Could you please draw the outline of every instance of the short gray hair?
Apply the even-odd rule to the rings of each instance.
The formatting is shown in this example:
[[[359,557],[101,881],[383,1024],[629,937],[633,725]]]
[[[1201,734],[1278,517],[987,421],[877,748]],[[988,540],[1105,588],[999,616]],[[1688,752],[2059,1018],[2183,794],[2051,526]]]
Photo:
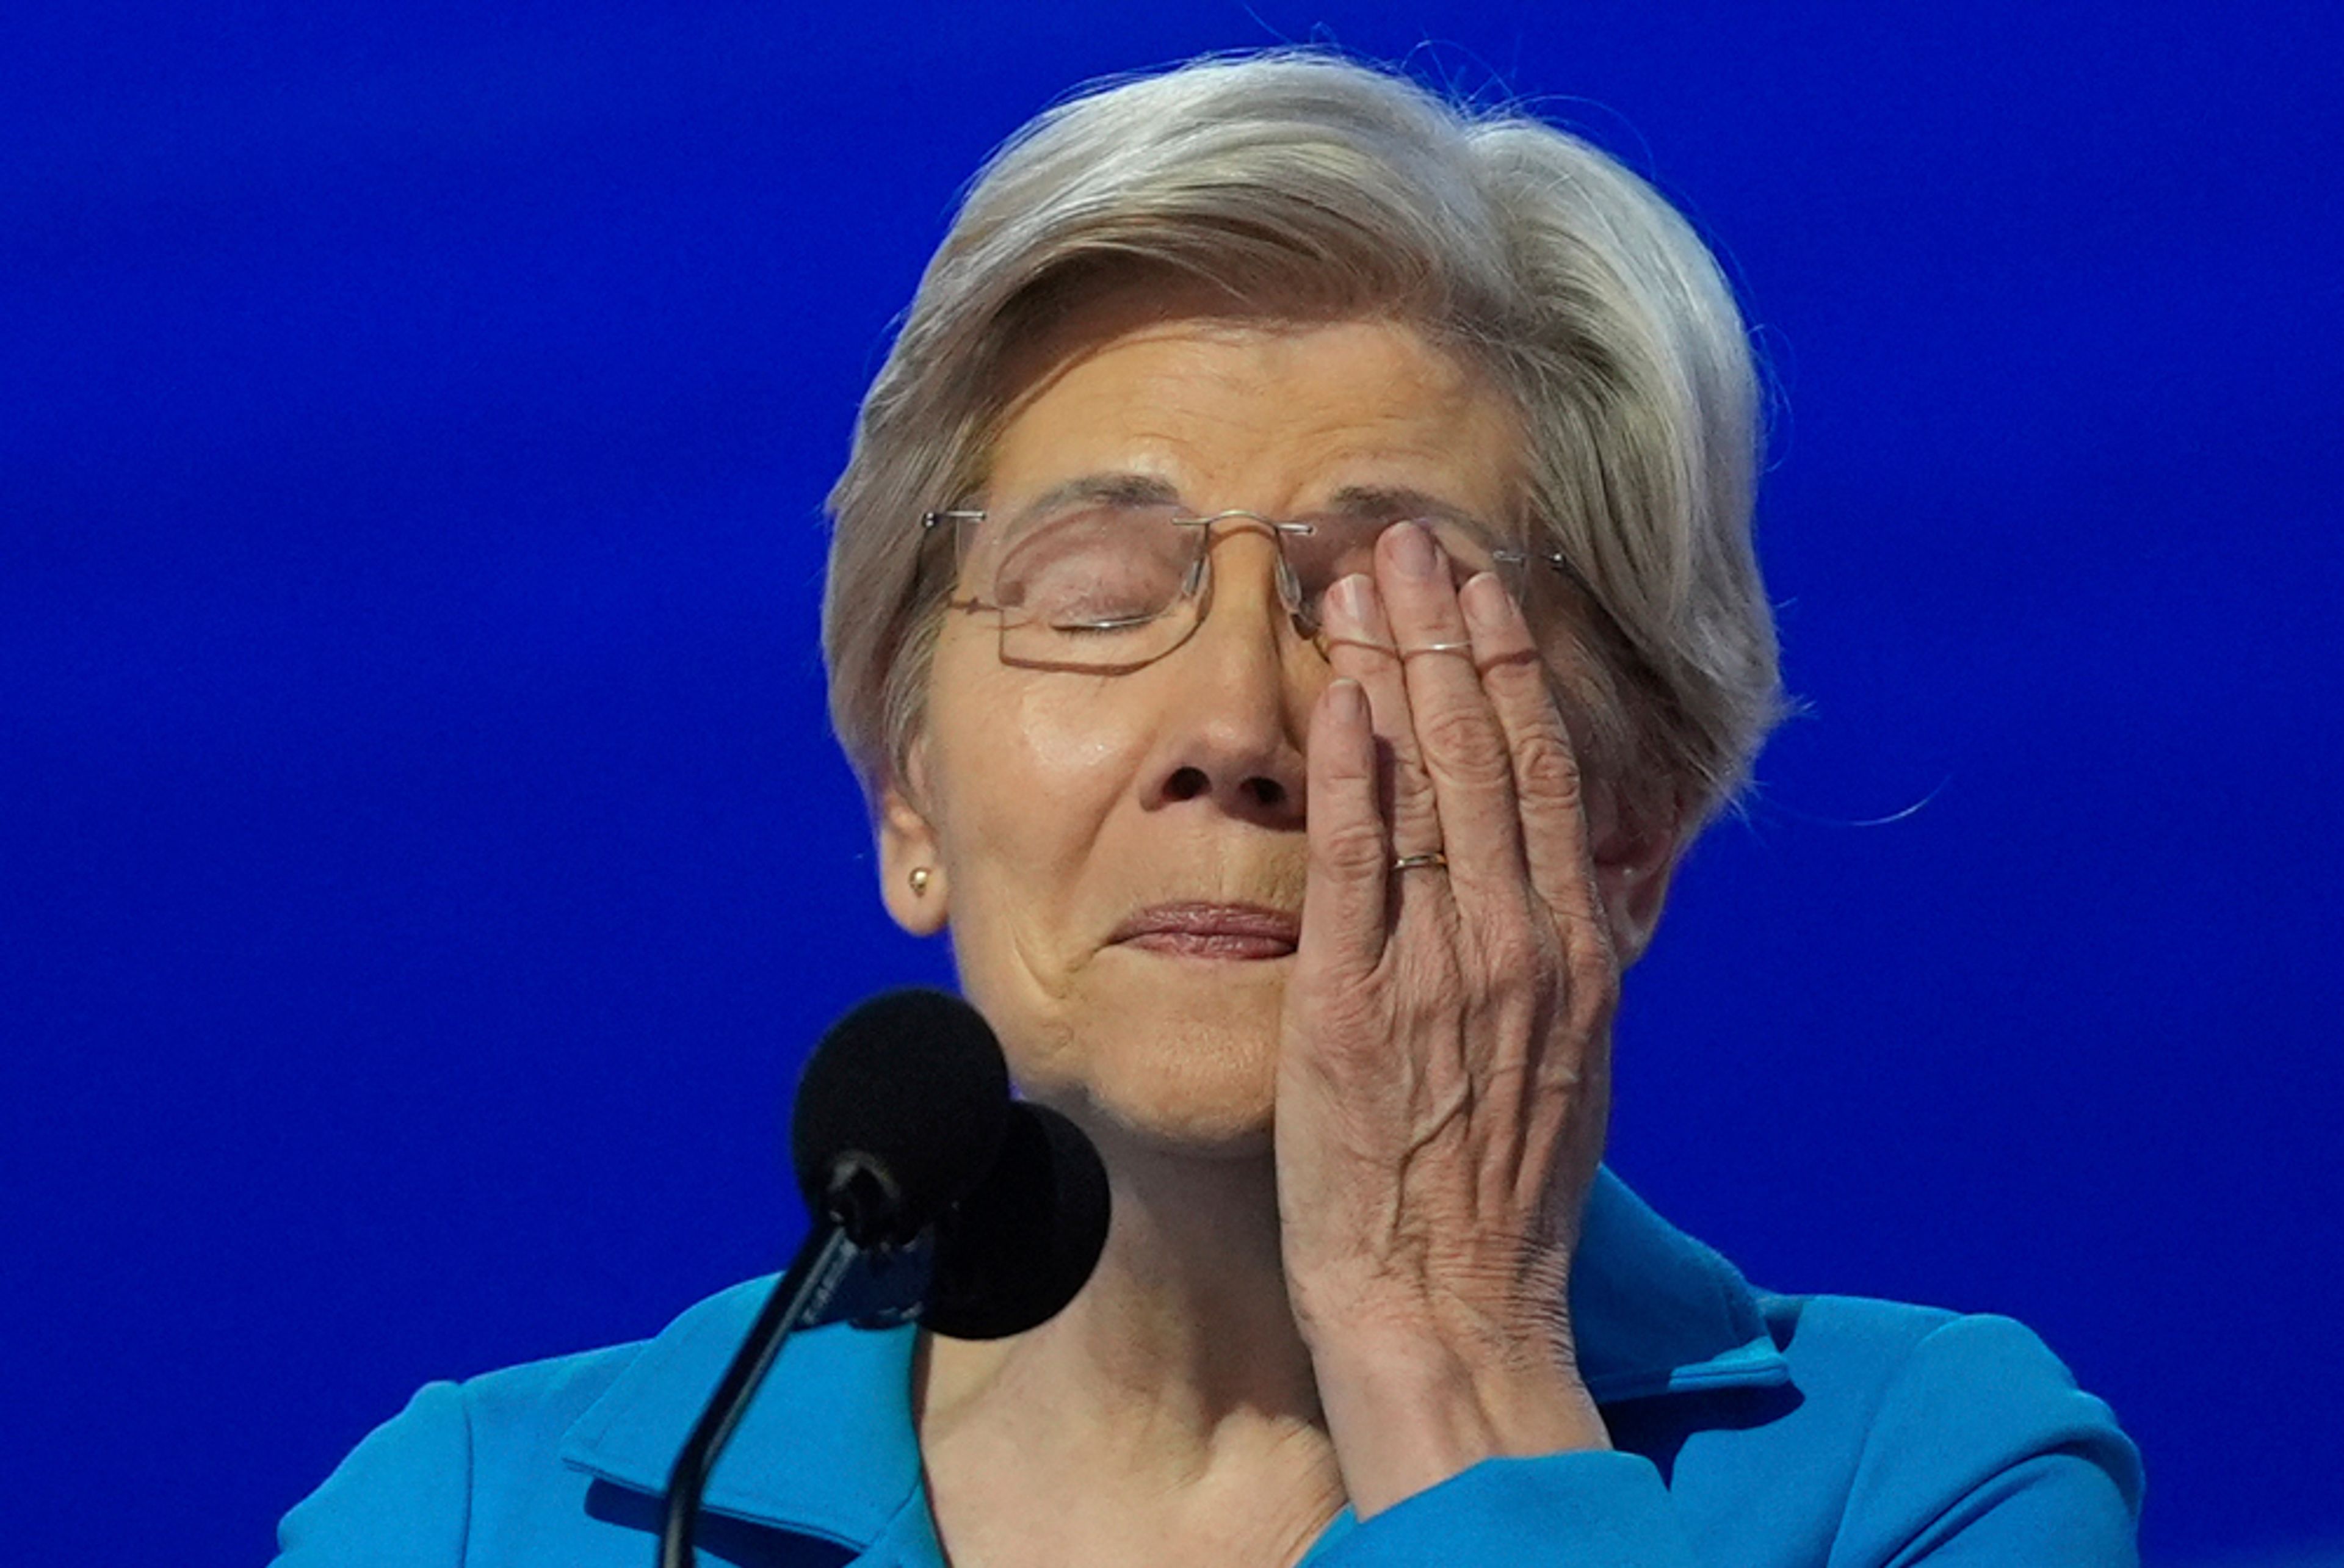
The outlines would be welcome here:
[[[1645,183],[1588,142],[1521,112],[1453,105],[1401,76],[1317,50],[1213,58],[1091,89],[1041,115],[1004,145],[973,181],[863,404],[848,464],[828,500],[834,528],[823,618],[834,726],[868,786],[898,771],[924,720],[927,671],[953,567],[924,537],[918,519],[980,485],[1005,400],[1002,361],[1018,339],[1076,294],[1173,272],[1283,310],[1390,315],[1482,367],[1519,409],[1527,447],[1523,517],[1546,531],[1603,612],[1589,642],[1600,687],[1584,694],[1591,764],[1662,789],[1689,830],[1732,798],[1783,708],[1773,623],[1751,544],[1751,518],[1759,447],[1757,373],[1731,288],[1690,225]]]

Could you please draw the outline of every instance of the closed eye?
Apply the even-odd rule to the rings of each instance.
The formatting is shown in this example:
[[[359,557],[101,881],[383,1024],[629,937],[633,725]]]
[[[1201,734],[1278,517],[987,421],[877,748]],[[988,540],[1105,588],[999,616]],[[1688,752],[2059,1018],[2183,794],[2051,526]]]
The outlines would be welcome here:
[[[1127,630],[1147,624],[1159,618],[1161,612],[1135,612],[1115,617],[1084,620],[1055,620],[1050,623],[1054,631],[1078,633],[1106,633]]]

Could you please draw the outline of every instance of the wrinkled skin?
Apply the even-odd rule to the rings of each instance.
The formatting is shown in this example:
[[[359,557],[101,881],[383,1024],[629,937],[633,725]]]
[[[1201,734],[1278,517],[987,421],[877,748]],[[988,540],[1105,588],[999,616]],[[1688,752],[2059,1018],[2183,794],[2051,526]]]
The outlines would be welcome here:
[[[1077,1556],[1130,1524],[1068,1505],[1036,1536],[1007,1462],[1074,1431],[1066,1463],[1096,1470],[1123,1453],[1136,1471],[1187,1444],[1184,1475],[1239,1452],[1230,1408],[1284,1412],[1274,1441],[1247,1452],[1295,1492],[1295,1521],[1348,1501],[1370,1514],[1488,1457],[1606,1444],[1575,1365],[1564,1295],[1580,1212],[1602,1148],[1618,975],[1651,936],[1676,845],[1611,781],[1582,778],[1551,676],[1574,643],[1531,622],[1494,576],[1457,583],[1426,531],[1399,525],[1328,599],[1323,648],[1301,637],[1276,598],[1271,538],[1242,526],[1215,536],[1211,610],[1193,639],[1152,665],[1111,677],[1005,666],[983,612],[948,614],[935,658],[927,727],[882,801],[882,877],[890,909],[912,931],[950,930],[965,988],[999,1029],[1023,1090],[1068,1109],[1097,1137],[1116,1185],[1117,1223],[1099,1278],[1062,1320],[1004,1348],[937,1347],[928,1369],[923,1431],[941,1529],[972,1562]],[[1387,321],[1229,322],[1123,298],[1095,304],[1031,349],[982,500],[1003,511],[1076,474],[1130,471],[1170,481],[1192,510],[1303,514],[1348,486],[1405,487],[1502,526],[1517,511],[1520,440],[1505,400],[1408,327]],[[1171,903],[1298,916],[1291,951],[1126,939],[1135,914]],[[1137,1388],[1163,1396],[1146,1440],[1104,1441]],[[1447,865],[1394,870],[1394,857],[1439,849]],[[1118,1387],[1123,1405],[1085,1397],[1092,1383]]]

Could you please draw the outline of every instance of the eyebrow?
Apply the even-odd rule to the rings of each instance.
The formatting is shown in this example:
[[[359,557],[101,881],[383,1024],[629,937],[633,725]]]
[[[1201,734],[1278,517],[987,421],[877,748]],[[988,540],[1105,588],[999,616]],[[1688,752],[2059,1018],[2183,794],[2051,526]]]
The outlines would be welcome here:
[[[1487,525],[1487,521],[1426,491],[1405,486],[1352,485],[1337,491],[1324,510],[1347,516],[1372,520],[1398,521],[1402,519],[1430,518]]]
[[[1178,488],[1160,477],[1128,471],[1100,471],[1075,477],[1053,487],[1018,510],[1014,520],[1020,523],[1075,503],[1101,503],[1119,505],[1150,505],[1179,502]]]
[[[1107,470],[1081,475],[1059,483],[1018,510],[1015,520],[1022,522],[1073,504],[1153,505],[1181,502],[1179,489],[1165,478],[1136,472]],[[1351,485],[1338,490],[1319,511],[1364,520],[1398,520],[1426,517],[1486,525],[1484,520],[1429,492],[1409,486]]]

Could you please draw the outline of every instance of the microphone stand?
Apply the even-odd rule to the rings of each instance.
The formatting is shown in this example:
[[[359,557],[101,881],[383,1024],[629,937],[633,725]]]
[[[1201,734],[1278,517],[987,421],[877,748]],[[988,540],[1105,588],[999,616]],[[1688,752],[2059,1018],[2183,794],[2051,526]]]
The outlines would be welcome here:
[[[864,1327],[890,1327],[917,1316],[933,1275],[933,1238],[924,1231],[895,1246],[890,1224],[894,1205],[892,1185],[864,1168],[850,1165],[834,1176],[829,1200],[767,1300],[727,1368],[671,1470],[658,1563],[661,1568],[694,1568],[693,1543],[703,1491],[715,1463],[777,1358],[787,1336],[798,1329],[847,1319]]]
[[[659,1559],[660,1568],[694,1568],[693,1540],[702,1492],[716,1460],[773,1364],[790,1330],[820,1310],[855,1259],[858,1250],[836,1224],[826,1219],[816,1224],[779,1280],[726,1371],[671,1471]]]

